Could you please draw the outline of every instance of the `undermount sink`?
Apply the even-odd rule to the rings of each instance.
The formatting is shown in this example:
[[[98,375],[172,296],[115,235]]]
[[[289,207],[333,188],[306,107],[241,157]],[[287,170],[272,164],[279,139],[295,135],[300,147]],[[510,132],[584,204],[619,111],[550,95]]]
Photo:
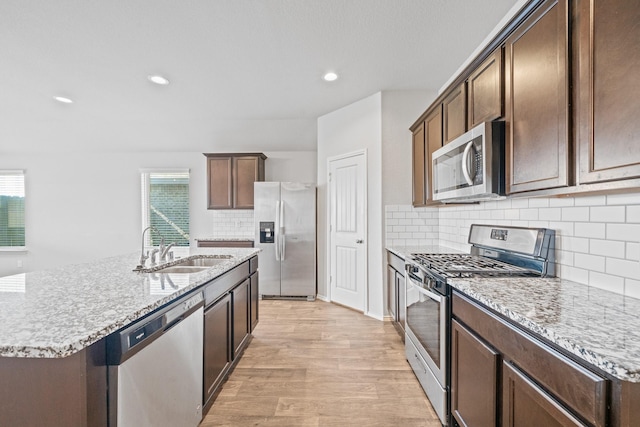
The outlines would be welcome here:
[[[196,273],[207,269],[210,267],[181,266],[183,265],[174,265],[160,269],[155,272],[160,273]]]
[[[231,258],[231,255],[221,255],[213,257],[202,256],[200,257],[191,257],[186,259],[181,262],[177,262],[170,266],[156,270],[157,273],[197,273],[222,263]]]
[[[211,257],[205,257],[191,258],[177,264],[177,266],[204,267],[209,267],[217,265],[231,258],[231,256],[220,256],[215,258]]]

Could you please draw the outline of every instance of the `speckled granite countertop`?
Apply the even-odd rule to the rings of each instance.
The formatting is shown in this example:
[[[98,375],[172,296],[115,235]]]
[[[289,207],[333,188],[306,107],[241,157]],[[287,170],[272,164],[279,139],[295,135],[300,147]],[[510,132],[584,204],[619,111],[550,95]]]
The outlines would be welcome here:
[[[175,248],[175,255],[182,258],[194,255],[232,255],[230,259],[206,270],[193,274],[138,273],[131,271],[138,264],[139,252],[110,258],[91,263],[66,266],[57,269],[22,274],[0,278],[0,357],[24,357],[47,358],[66,357],[83,349],[159,307],[196,288],[257,254],[260,250],[252,248],[203,248],[199,249]]]
[[[640,383],[640,300],[558,278],[488,278],[484,279],[450,279],[449,283],[455,288],[520,325],[575,355],[581,359],[622,380],[636,383]]]
[[[425,253],[438,254],[457,253],[461,253],[461,251],[447,247],[443,246],[390,246],[385,249],[395,254],[404,259],[409,255],[413,253]]]

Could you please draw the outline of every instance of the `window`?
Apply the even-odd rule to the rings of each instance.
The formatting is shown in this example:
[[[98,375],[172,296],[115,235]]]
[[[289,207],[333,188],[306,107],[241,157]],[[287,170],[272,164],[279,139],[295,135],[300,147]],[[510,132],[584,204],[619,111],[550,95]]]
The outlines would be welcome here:
[[[24,180],[24,171],[20,170],[0,170],[0,247],[7,249],[24,249],[25,245],[25,212],[24,203],[25,199]]]
[[[142,224],[144,229],[150,226],[154,226],[165,240],[166,245],[174,241],[177,246],[189,246],[189,169],[165,169],[161,170],[151,169],[141,171],[142,195]],[[160,245],[161,237],[156,233],[146,233],[146,245],[155,246]]]

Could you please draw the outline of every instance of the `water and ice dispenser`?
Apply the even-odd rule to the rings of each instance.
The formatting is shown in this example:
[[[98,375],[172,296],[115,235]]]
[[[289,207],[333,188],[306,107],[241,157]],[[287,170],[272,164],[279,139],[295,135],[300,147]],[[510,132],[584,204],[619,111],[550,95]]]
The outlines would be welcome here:
[[[274,227],[274,222],[259,222],[260,230],[260,243],[274,243],[274,236],[275,232]]]

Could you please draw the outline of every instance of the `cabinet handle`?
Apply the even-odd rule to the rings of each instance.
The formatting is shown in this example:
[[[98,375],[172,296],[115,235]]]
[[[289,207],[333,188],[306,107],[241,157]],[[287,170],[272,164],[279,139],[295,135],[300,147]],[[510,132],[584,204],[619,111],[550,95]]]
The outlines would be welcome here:
[[[356,242],[358,244],[362,244],[364,241],[361,239],[357,239]]]

